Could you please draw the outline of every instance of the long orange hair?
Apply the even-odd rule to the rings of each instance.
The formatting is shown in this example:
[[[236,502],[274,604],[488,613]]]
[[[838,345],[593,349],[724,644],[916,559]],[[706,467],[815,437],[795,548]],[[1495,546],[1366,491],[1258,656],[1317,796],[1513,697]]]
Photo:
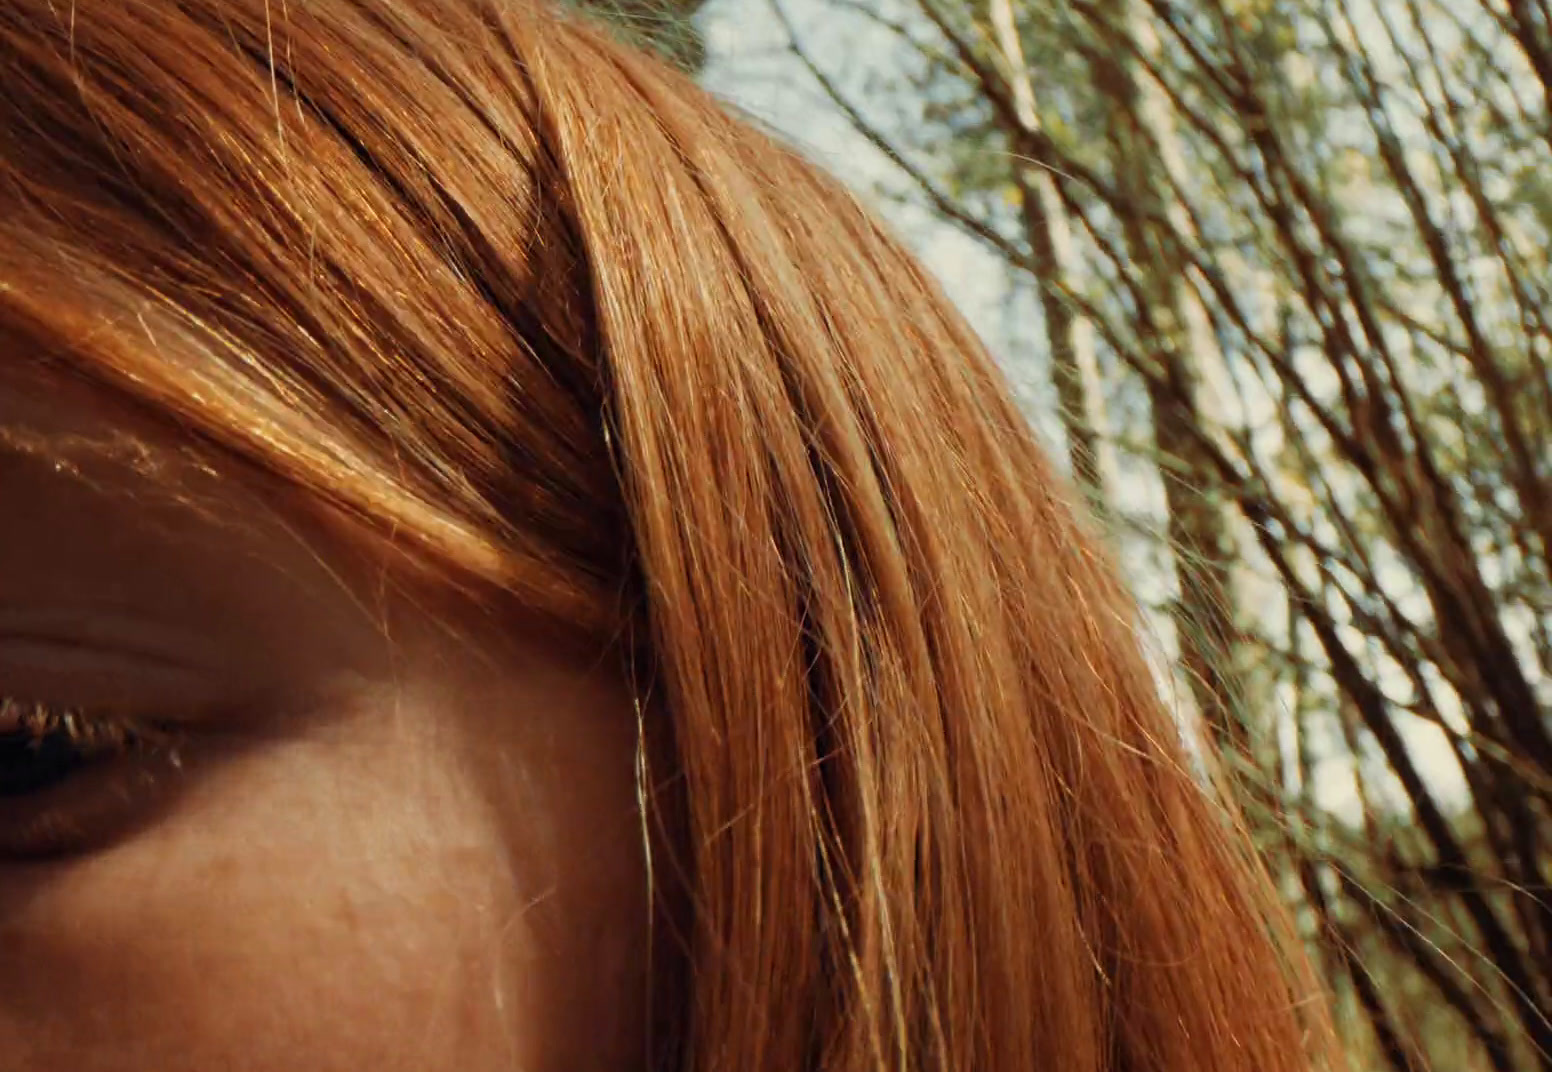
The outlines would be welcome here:
[[[722,110],[690,82],[558,10],[507,0],[0,0],[0,325],[10,360],[46,361],[171,419],[206,444],[262,467],[444,580],[616,645],[640,696],[652,857],[672,952],[657,967],[659,1067],[678,1069],[1292,1072],[1318,1065],[1328,1044],[1320,1002],[1255,855],[1191,755],[1138,650],[1137,613],[981,345],[920,266],[841,185]]]

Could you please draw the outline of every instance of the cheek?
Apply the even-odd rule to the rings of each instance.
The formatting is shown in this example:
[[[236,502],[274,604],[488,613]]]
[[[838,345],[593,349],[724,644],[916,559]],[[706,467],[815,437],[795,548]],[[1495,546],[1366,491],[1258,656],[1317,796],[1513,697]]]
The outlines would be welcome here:
[[[0,1049],[7,1072],[189,1072],[210,1070],[509,1069],[552,1066],[560,1048],[545,980],[553,975],[557,992],[576,992],[563,967],[586,955],[574,940],[594,943],[598,963],[620,959],[628,942],[602,938],[604,904],[583,890],[568,899],[544,860],[530,859],[533,875],[476,803],[445,789],[458,783],[421,752],[410,767],[399,748],[345,763],[325,745],[288,745],[218,773],[157,826],[94,858],[26,870],[0,869]]]
[[[152,876],[110,871],[84,880],[92,886],[133,878],[143,885],[117,905],[97,889],[48,897],[47,920],[28,912],[5,924],[0,951],[17,969],[0,985],[0,1047],[29,1057],[19,1067],[40,1072],[106,1069],[147,1070],[436,1067],[451,1057],[479,1069],[481,1043],[498,1029],[469,983],[491,972],[480,949],[442,919],[429,924],[423,916],[437,907],[431,892],[400,885],[394,894],[342,888],[336,878],[307,873],[306,862],[285,854],[247,857],[239,867],[264,866],[287,878],[285,890],[257,890],[255,882],[205,872]]]

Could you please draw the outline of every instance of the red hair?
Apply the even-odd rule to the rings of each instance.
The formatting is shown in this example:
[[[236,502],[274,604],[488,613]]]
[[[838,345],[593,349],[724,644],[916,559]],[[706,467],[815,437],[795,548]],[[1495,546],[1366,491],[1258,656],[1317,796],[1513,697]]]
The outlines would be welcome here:
[[[626,635],[660,794],[653,860],[682,904],[682,955],[659,973],[664,1068],[1295,1072],[1323,1060],[1329,1038],[1315,989],[1250,845],[1197,769],[1138,649],[1137,612],[985,351],[919,265],[840,184],[726,113],[687,80],[549,8],[491,0],[318,0],[281,6],[257,0],[0,0],[0,332],[31,353],[127,396],[408,550],[448,582],[493,593],[597,638]]]

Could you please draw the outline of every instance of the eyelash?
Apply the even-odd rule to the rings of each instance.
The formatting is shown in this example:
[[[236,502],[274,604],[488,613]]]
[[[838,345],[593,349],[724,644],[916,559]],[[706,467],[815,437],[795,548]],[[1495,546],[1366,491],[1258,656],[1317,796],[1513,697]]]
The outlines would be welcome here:
[[[161,775],[181,769],[177,735],[159,725],[117,715],[89,713],[78,709],[0,696],[0,858],[53,856],[86,849],[135,818],[166,779]]]
[[[27,735],[36,741],[57,734],[67,735],[75,744],[100,748],[105,742],[118,747],[127,746],[138,739],[137,726],[127,719],[101,717],[93,718],[74,708],[61,708],[35,702],[31,703],[8,697],[0,697],[0,736]]]

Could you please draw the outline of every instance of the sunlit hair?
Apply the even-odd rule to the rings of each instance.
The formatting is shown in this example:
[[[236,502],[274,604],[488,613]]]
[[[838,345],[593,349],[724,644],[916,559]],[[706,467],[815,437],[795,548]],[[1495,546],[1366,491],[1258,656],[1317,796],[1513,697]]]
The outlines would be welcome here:
[[[556,10],[491,0],[0,0],[0,324],[8,361],[43,362],[114,392],[305,492],[303,499],[384,538],[451,587],[514,601],[532,615],[611,642],[642,701],[655,874],[674,951],[656,966],[659,1067],[722,1071],[826,1069],[1288,1072],[1318,1064],[1326,1035],[1319,1001],[1247,842],[1194,765],[1138,648],[1137,613],[981,345],[924,271],[843,187],[721,108],[688,81]]]

